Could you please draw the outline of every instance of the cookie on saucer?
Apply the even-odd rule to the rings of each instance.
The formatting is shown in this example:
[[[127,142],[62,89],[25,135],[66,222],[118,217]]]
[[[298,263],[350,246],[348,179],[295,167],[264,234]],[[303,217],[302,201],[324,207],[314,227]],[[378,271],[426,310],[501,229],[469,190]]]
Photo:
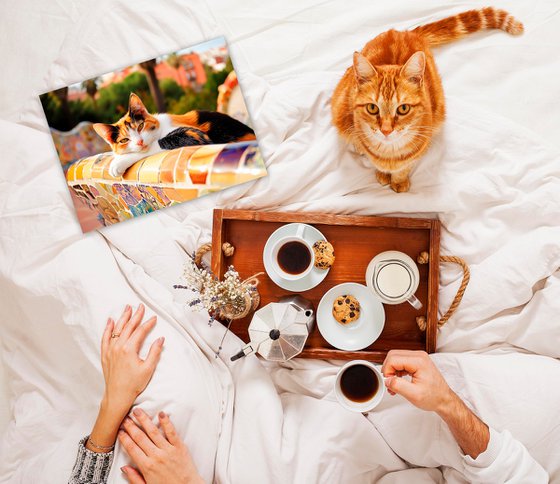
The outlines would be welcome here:
[[[359,302],[353,295],[343,295],[336,298],[333,304],[332,312],[333,316],[338,323],[345,325],[356,321],[360,316],[361,311]]]
[[[335,259],[334,250],[333,246],[328,241],[324,240],[319,240],[313,245],[313,249],[315,257],[315,267],[325,270],[329,268],[333,265]]]

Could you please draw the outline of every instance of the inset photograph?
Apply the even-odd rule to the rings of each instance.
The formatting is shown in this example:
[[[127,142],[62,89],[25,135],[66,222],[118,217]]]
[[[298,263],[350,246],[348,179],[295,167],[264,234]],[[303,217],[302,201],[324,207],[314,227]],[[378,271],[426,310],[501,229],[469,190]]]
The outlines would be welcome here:
[[[225,38],[221,37],[40,95],[41,101],[83,232],[87,232],[265,176],[266,169],[228,50]]]

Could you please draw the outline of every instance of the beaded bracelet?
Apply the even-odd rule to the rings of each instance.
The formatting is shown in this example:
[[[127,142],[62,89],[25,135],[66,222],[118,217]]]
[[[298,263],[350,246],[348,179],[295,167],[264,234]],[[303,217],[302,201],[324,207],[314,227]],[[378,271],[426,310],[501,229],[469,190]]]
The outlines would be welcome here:
[[[101,446],[95,443],[91,438],[92,437],[88,437],[88,441],[90,445],[96,449],[103,451],[111,451],[113,450],[115,446],[114,444],[111,446]]]

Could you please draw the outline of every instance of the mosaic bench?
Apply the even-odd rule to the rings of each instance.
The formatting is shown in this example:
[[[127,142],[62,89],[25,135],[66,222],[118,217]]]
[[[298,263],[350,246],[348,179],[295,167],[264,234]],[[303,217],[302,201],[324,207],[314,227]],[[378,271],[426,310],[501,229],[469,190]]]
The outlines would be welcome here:
[[[67,183],[79,198],[98,211],[106,225],[108,225],[202,196],[235,185],[256,179],[266,175],[266,168],[256,141],[213,145],[190,146],[162,152],[139,161],[130,167],[122,177],[114,178],[107,171],[113,157],[111,153],[105,153],[80,159],[69,167],[67,173]]]
[[[92,122],[83,121],[77,125],[71,130],[66,132],[57,130],[53,128],[50,129],[53,140],[62,165],[63,169],[67,169],[70,164],[76,160],[94,153],[99,153],[107,148],[107,143],[94,131]]]

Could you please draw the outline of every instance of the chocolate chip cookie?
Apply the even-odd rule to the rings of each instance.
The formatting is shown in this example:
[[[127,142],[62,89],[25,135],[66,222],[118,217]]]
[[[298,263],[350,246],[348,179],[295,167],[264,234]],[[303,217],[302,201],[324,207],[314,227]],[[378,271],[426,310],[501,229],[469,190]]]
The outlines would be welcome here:
[[[333,304],[332,313],[336,321],[343,325],[351,323],[357,320],[360,316],[361,311],[359,302],[353,295],[343,295],[336,298]]]
[[[313,245],[313,249],[315,257],[315,267],[325,270],[329,268],[333,265],[335,259],[334,250],[333,246],[328,241],[324,240],[319,240]]]

